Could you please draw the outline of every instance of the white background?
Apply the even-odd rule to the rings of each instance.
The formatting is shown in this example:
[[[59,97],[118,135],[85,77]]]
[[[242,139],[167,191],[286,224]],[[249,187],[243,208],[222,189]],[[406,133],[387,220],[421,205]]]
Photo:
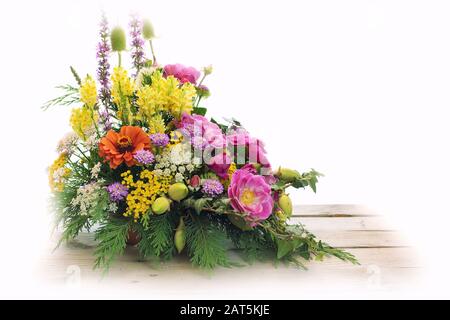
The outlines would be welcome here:
[[[42,103],[58,94],[54,86],[73,81],[68,68],[72,64],[82,75],[96,72],[95,51],[100,13],[104,8],[111,23],[127,27],[129,12],[136,11],[152,20],[158,37],[154,47],[161,63],[182,63],[200,68],[208,64],[214,65],[214,74],[206,81],[213,94],[206,104],[212,117],[235,116],[255,135],[265,141],[273,164],[306,170],[312,167],[326,174],[320,183],[318,193],[299,191],[292,194],[297,203],[362,203],[378,209],[414,243],[429,266],[428,286],[420,291],[427,297],[448,297],[448,271],[449,181],[450,31],[450,9],[447,1],[231,1],[2,1],[0,11],[0,102],[1,220],[0,297],[17,296],[32,297],[40,291],[32,286],[31,269],[48,237],[49,215],[46,207],[48,195],[46,168],[56,156],[55,144],[68,129],[68,108],[58,107],[43,113],[40,109]]]

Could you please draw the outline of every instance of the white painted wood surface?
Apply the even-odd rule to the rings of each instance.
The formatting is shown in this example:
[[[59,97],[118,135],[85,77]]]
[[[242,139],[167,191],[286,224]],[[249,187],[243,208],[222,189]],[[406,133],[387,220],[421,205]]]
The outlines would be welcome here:
[[[334,258],[329,258],[322,262],[307,262],[308,271],[282,266],[274,267],[272,263],[257,263],[253,265],[234,269],[221,268],[209,273],[193,268],[184,256],[158,266],[139,261],[136,248],[128,247],[123,257],[118,258],[107,275],[103,276],[101,272],[92,270],[93,260],[93,246],[92,235],[82,233],[77,240],[70,244],[64,245],[52,253],[51,247],[55,244],[50,242],[48,251],[42,258],[36,271],[43,284],[72,290],[87,297],[147,298],[151,299],[172,298],[221,298],[225,299],[236,298],[274,299],[283,298],[344,297],[359,292],[363,295],[380,295],[384,297],[391,292],[406,291],[421,284],[423,267],[414,250],[401,235],[384,222],[382,217],[361,206],[351,205],[309,205],[296,207],[292,222],[301,222],[319,238],[336,247],[344,248],[356,255],[362,265],[357,266],[342,262]]]

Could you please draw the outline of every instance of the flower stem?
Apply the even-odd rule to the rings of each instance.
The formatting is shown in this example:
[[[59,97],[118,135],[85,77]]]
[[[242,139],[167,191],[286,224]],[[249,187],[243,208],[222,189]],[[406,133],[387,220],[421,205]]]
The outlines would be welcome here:
[[[151,39],[150,38],[149,43],[152,55],[152,60],[153,58],[152,65],[156,65],[156,56],[155,56],[153,44]]]

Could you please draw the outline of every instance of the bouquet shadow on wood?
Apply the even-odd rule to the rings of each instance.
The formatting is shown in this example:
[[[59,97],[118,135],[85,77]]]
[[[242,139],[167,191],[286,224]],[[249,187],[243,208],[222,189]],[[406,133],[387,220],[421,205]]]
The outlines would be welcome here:
[[[210,65],[200,70],[178,64],[161,65],[156,59],[153,46],[154,32],[151,23],[132,15],[129,27],[129,44],[124,30],[119,27],[109,29],[107,20],[104,15],[101,20],[97,55],[98,65],[95,79],[89,75],[81,79],[74,68],[70,68],[75,80],[73,85],[59,86],[64,92],[61,96],[46,103],[44,109],[57,105],[74,105],[69,122],[73,130],[60,141],[57,148],[59,155],[49,169],[49,183],[53,194],[56,216],[56,224],[62,228],[61,242],[73,240],[82,230],[90,230],[95,224],[95,267],[107,270],[116,256],[122,254],[128,243],[135,244],[142,259],[166,260],[184,251],[194,265],[207,269],[234,266],[227,253],[230,241],[248,262],[267,259],[305,267],[301,260],[322,259],[326,256],[334,256],[342,260],[357,263],[355,256],[320,241],[300,224],[294,225],[288,223],[293,210],[287,189],[311,187],[315,192],[320,173],[314,170],[303,173],[287,168],[272,169],[263,142],[252,136],[236,119],[228,120],[223,123],[205,117],[207,109],[201,106],[211,93],[204,81],[212,72]],[[129,71],[122,64],[122,55],[126,49],[131,53],[132,67]],[[113,59],[118,61],[113,69],[110,64]]]

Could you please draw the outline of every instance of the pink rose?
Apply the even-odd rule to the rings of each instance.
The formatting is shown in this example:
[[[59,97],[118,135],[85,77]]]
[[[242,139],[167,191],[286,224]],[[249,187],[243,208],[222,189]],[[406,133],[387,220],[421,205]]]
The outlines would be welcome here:
[[[210,163],[209,161],[208,167],[217,174],[220,178],[224,179],[228,178],[228,171],[231,164],[231,158],[225,153],[221,154],[219,154],[211,158]]]
[[[262,176],[254,174],[248,170],[238,170],[233,174],[228,191],[228,196],[231,201],[231,206],[237,211],[249,214],[248,215],[248,219],[253,225],[258,221],[267,219],[272,213],[274,205],[274,201],[271,194],[271,188]]]
[[[166,65],[164,68],[164,76],[167,77],[172,75],[173,76],[178,79],[181,83],[185,83],[188,82],[194,84],[196,84],[197,81],[200,76],[200,72],[194,68],[192,67],[187,67],[183,65],[179,64],[173,64],[171,65]]]

